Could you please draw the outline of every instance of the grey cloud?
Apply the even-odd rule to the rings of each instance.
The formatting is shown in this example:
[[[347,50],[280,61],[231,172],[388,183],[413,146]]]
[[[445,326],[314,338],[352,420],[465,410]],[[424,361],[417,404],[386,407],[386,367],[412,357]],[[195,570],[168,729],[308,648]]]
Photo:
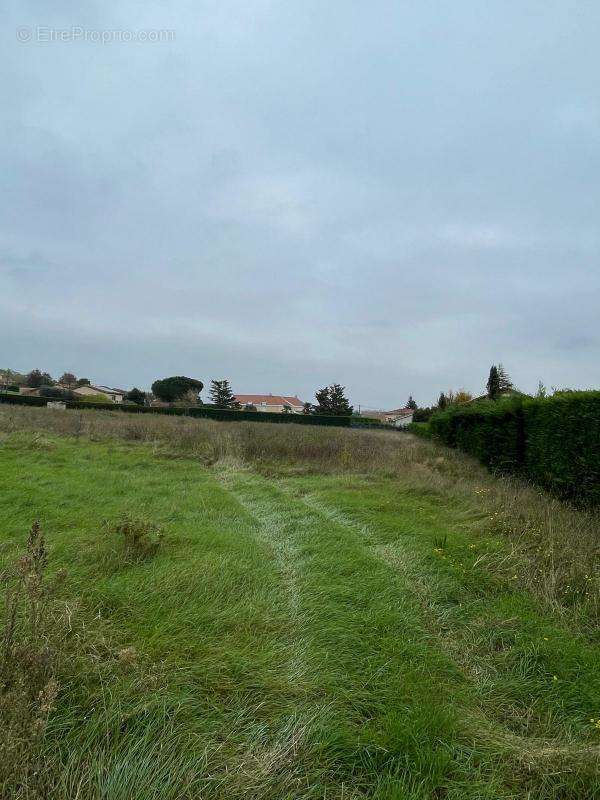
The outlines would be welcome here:
[[[224,0],[134,3],[48,4],[10,2],[5,13],[0,78],[4,112],[0,132],[0,363],[19,369],[75,370],[107,383],[149,385],[156,376],[176,371],[208,378],[227,375],[239,391],[297,392],[308,399],[321,384],[337,379],[364,405],[398,405],[411,393],[425,404],[451,386],[481,390],[490,362],[502,360],[522,388],[533,391],[540,377],[550,386],[599,384],[598,304],[600,293],[598,214],[600,153],[597,31],[600,7],[562,0],[432,6],[391,2],[292,2]],[[15,28],[36,25],[175,30],[175,41],[151,44],[17,43]]]

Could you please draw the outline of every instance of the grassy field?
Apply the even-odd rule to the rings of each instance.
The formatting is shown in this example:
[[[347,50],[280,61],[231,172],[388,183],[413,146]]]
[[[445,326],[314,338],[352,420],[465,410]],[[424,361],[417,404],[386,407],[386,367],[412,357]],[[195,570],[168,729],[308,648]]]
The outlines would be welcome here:
[[[32,522],[39,518],[48,548],[48,612],[33,630],[24,616],[14,624],[11,677],[2,669],[0,777],[1,797],[112,800],[358,799],[400,800],[600,797],[600,678],[598,517],[563,505],[520,483],[490,476],[470,459],[406,434],[149,417],[90,411],[70,412],[0,406],[0,551],[5,567],[21,554]],[[24,583],[23,610],[37,609],[45,594]],[[35,705],[36,719],[30,728],[21,723]],[[24,690],[15,690],[14,672],[20,670]]]

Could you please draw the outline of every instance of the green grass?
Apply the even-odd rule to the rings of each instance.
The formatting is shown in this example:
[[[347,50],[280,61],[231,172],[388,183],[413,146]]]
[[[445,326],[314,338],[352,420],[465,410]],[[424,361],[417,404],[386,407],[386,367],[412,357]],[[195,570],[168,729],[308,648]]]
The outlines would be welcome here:
[[[277,430],[277,449],[255,439],[231,454],[182,453],[163,445],[15,430],[12,422],[0,445],[1,556],[6,563],[18,553],[33,519],[40,518],[50,548],[50,571],[68,570],[59,595],[73,616],[66,656],[60,667],[58,703],[51,716],[43,747],[56,782],[51,797],[120,800],[199,798],[331,799],[372,798],[379,800],[600,798],[598,778],[600,731],[589,720],[600,716],[600,642],[588,618],[576,609],[557,607],[527,582],[527,566],[480,493],[455,488],[456,479],[405,480],[385,468],[347,469],[350,442],[359,442],[363,459],[371,458],[370,442],[384,442],[376,432],[317,431],[338,460],[315,465],[311,431],[302,431],[302,459],[289,461],[290,432]],[[158,552],[136,560],[127,558],[117,527],[126,517],[163,534]],[[441,459],[430,443],[386,433],[385,447],[400,449],[397,464],[409,459],[415,476],[426,459]],[[9,798],[30,796],[13,788]]]

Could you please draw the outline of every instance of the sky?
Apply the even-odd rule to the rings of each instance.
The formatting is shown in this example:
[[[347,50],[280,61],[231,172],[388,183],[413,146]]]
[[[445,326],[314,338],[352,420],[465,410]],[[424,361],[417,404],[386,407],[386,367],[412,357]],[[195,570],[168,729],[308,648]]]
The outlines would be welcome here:
[[[435,401],[441,390],[464,388],[480,394],[492,363],[502,362],[520,390],[534,392],[540,379],[549,387],[587,388],[600,386],[600,4],[595,0],[422,0],[173,0],[5,1],[0,56],[0,367],[72,372],[110,386],[148,388],[155,378],[181,374],[201,379],[228,378],[235,392],[295,395],[309,401],[318,387],[335,382],[345,385],[352,403],[369,408],[399,407],[412,394],[421,406]]]

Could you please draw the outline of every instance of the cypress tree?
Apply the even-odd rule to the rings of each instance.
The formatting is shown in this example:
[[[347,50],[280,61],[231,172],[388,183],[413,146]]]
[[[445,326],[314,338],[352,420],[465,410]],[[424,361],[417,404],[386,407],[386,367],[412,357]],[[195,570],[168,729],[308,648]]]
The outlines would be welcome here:
[[[489,400],[495,400],[499,397],[501,390],[500,378],[498,368],[495,364],[491,366],[487,386],[487,392]]]

